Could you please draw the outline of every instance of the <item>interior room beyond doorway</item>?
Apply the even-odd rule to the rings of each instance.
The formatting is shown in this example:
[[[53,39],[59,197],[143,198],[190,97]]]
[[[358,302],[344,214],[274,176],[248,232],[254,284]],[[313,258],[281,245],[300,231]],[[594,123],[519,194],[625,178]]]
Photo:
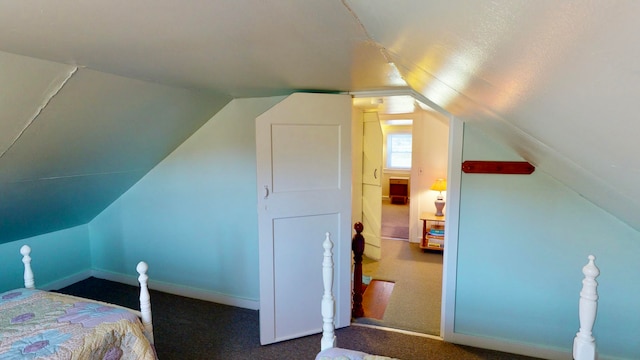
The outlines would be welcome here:
[[[408,107],[402,108],[384,105],[393,102],[395,97],[386,97],[379,99],[359,100],[364,104],[374,104],[366,107],[365,112],[376,111],[382,133],[382,175],[380,180],[382,212],[380,224],[381,252],[380,259],[365,258],[363,262],[364,283],[372,280],[391,281],[394,285],[390,295],[386,297],[382,319],[368,318],[359,318],[355,322],[375,325],[440,337],[442,285],[442,252],[422,251],[420,244],[422,225],[419,216],[420,212],[435,211],[434,202],[437,194],[429,189],[436,179],[447,175],[448,145],[448,119],[412,98],[401,101]]]

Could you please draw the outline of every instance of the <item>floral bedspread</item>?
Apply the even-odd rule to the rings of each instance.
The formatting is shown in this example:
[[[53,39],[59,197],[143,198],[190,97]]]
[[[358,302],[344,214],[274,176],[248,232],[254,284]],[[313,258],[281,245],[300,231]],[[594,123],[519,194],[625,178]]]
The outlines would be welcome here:
[[[334,347],[322,351],[316,356],[316,360],[400,360],[398,359],[392,358],[384,356],[374,355],[369,354],[362,352],[353,350]]]
[[[0,294],[0,360],[11,359],[103,359],[107,360],[128,359],[157,359],[154,348],[144,335],[144,328],[137,316],[127,310],[60,294],[31,289],[16,289]]]

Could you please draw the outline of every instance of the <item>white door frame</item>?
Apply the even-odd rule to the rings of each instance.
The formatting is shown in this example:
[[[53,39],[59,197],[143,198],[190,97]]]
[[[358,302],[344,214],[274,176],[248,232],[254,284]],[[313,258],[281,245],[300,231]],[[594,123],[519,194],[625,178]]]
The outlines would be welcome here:
[[[354,97],[411,96],[447,117],[449,121],[449,140],[447,189],[446,196],[447,212],[445,241],[447,245],[444,250],[443,260],[442,298],[440,337],[447,341],[451,341],[456,337],[454,333],[456,277],[458,244],[458,231],[460,200],[461,170],[463,139],[463,122],[421,94],[408,88],[399,90],[388,90],[353,92],[349,93]],[[410,222],[418,222],[417,216],[411,216]]]

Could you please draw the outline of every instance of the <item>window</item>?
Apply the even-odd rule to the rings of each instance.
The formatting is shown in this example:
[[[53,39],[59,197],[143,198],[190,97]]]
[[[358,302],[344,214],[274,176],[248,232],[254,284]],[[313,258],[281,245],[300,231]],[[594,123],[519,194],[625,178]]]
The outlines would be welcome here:
[[[412,135],[407,133],[396,133],[387,135],[387,168],[406,169],[412,168],[411,167]]]

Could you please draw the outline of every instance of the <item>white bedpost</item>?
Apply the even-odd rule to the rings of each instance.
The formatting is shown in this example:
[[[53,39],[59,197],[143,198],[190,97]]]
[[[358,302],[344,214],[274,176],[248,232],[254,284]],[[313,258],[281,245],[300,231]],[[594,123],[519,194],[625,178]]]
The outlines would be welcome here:
[[[21,255],[23,256],[22,261],[24,265],[24,284],[25,288],[31,289],[35,288],[34,275],[30,263],[31,263],[31,259],[30,255],[31,249],[28,245],[23,245],[20,250]]]
[[[138,278],[140,285],[140,308],[141,312],[142,322],[149,337],[149,341],[153,344],[154,343],[153,334],[152,315],[151,311],[150,294],[149,295],[147,280],[148,282],[148,277],[146,273],[148,269],[148,265],[142,261],[137,264],[136,270],[139,274]]]
[[[322,265],[323,269],[323,277],[324,293],[322,299],[322,306],[321,308],[323,320],[323,333],[321,341],[321,351],[336,346],[336,339],[334,329],[335,301],[332,293],[333,277],[333,265],[332,250],[333,244],[330,239],[330,235],[327,231],[323,244],[324,252],[324,256]]]
[[[598,295],[597,294],[597,283],[595,279],[601,273],[594,263],[595,257],[592,255],[588,255],[589,263],[583,267],[582,271],[585,276],[582,282],[583,286],[580,293],[579,308],[579,314],[580,326],[579,331],[574,339],[573,348],[573,358],[576,360],[595,360],[597,356],[595,339],[592,335],[592,331],[596,316]]]

